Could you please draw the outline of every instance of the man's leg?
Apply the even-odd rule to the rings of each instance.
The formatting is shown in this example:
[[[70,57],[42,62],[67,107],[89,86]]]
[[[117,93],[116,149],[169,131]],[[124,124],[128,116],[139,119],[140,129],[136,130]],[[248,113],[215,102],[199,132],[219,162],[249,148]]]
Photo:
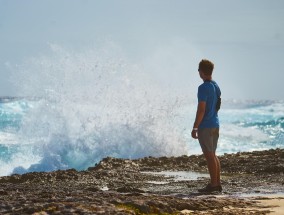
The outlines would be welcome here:
[[[215,154],[215,152],[204,152],[204,155],[206,159],[209,172],[211,180],[211,186],[214,187],[219,186],[220,184],[220,164],[219,160]]]
[[[215,152],[216,152],[218,140],[219,138],[219,128],[217,128],[213,131],[212,135],[213,133],[213,144],[215,157],[217,164],[217,181],[218,185],[222,186],[221,185],[220,177],[221,167],[220,162]]]
[[[218,185],[221,185],[220,175],[221,173],[220,174],[221,170],[220,162],[217,156],[215,154],[217,165],[217,181]]]
[[[213,128],[215,129],[203,129],[199,130],[198,137],[199,142],[207,162],[208,170],[210,175],[211,183],[204,188],[199,190],[199,192],[221,191],[222,189],[220,181],[220,163],[218,158],[215,153],[219,136],[219,129]]]

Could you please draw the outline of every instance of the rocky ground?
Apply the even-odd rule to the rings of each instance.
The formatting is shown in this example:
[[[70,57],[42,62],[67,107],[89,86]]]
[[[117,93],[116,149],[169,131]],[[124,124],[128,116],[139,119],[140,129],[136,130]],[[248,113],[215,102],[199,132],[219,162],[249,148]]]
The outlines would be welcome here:
[[[265,151],[227,154],[220,157],[222,168],[222,178],[223,192],[210,195],[202,195],[195,191],[208,183],[208,178],[204,177],[193,180],[175,180],[175,178],[148,172],[173,171],[187,171],[206,172],[206,162],[202,156],[162,157],[158,158],[150,157],[134,160],[110,158],[105,158],[98,164],[85,171],[67,170],[44,173],[30,173],[22,175],[14,175],[0,178],[0,214],[182,214],[265,214],[269,213],[269,209],[263,208],[256,201],[259,197],[248,198],[244,194],[255,194],[255,196],[267,193],[284,193],[284,149],[279,149]]]

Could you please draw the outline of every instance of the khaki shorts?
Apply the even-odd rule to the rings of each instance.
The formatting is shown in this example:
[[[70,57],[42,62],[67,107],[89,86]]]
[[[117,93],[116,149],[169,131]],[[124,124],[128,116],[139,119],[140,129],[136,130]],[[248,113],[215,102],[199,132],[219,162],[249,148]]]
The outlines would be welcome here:
[[[215,152],[217,147],[217,144],[219,136],[219,128],[202,128],[198,130],[198,139],[203,152]]]

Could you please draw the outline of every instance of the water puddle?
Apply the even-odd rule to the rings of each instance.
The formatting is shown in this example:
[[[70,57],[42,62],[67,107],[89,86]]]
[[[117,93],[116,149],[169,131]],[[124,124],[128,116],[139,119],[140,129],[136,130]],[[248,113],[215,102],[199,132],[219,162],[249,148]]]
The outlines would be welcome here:
[[[169,182],[161,181],[148,181],[147,183],[151,184],[160,185],[169,184]]]
[[[238,193],[230,195],[233,196],[248,198],[253,197],[266,197],[264,198],[279,197],[284,198],[284,192],[276,192],[270,191],[272,192],[263,192],[257,193],[259,192],[247,193]]]
[[[209,174],[202,173],[198,172],[188,171],[163,171],[159,172],[142,172],[148,174],[165,176],[167,178],[171,179],[176,182],[181,181],[186,181],[197,180],[200,178],[209,178]],[[150,181],[147,183],[160,184],[165,184],[169,182],[154,181]]]

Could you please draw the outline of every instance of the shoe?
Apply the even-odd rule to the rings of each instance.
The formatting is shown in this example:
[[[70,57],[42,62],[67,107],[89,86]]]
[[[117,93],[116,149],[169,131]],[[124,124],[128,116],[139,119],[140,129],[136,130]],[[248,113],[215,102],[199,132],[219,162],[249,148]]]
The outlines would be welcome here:
[[[200,189],[197,191],[202,193],[206,193],[217,192],[215,191],[219,192],[222,192],[222,186],[220,185],[212,187],[211,184],[209,184],[204,188]]]

